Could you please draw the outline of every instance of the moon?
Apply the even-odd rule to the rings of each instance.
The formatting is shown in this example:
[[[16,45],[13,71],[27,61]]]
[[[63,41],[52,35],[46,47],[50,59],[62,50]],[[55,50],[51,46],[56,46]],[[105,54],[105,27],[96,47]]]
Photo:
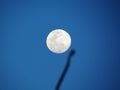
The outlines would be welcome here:
[[[56,29],[52,31],[48,34],[46,41],[47,46],[50,51],[54,53],[60,54],[65,52],[70,48],[71,44],[71,37],[70,36],[65,30],[61,29]]]

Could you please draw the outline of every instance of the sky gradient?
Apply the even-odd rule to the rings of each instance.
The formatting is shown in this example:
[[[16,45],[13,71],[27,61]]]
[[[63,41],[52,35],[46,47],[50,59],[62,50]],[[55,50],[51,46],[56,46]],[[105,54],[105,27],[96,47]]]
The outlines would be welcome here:
[[[120,0],[32,0],[34,1],[28,0],[0,0],[0,90],[54,90],[56,84],[61,74],[67,59],[70,50],[75,49],[76,53],[72,59],[71,65],[63,83],[60,90],[120,90],[120,8]],[[72,41],[71,47],[68,51],[63,54],[55,54],[49,51],[46,45],[46,38],[50,31],[61,28],[67,31],[71,35]]]

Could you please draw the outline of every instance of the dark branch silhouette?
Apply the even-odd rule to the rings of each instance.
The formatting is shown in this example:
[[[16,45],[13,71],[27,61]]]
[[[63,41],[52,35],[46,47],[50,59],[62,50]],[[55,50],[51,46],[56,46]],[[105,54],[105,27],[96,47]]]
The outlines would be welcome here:
[[[59,90],[62,83],[67,72],[70,65],[71,59],[71,57],[76,53],[74,52],[76,51],[72,50],[71,51],[69,54],[67,62],[65,67],[62,73],[61,77],[60,77],[55,89],[55,90]]]

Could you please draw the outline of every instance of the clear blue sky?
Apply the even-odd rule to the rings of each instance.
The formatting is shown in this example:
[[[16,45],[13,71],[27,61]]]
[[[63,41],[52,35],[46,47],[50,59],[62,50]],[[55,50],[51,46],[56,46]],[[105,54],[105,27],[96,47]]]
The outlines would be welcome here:
[[[120,4],[119,0],[32,0],[34,1],[28,0],[0,0],[0,90],[54,90],[56,84],[61,74],[63,69],[66,62],[67,57],[71,49],[75,49],[76,53],[72,60],[71,66],[63,83],[60,90],[120,90],[120,8]],[[58,29],[59,28],[66,30],[71,36],[72,40],[72,44],[69,50],[63,54],[58,55],[50,52],[46,46],[46,38],[49,32],[54,29]]]

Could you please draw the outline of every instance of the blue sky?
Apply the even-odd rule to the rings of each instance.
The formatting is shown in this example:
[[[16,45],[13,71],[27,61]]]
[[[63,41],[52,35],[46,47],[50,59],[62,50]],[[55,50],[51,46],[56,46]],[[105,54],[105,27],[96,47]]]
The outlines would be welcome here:
[[[63,83],[60,90],[120,90],[120,34],[120,22],[120,10],[119,4],[120,4],[119,0],[32,0],[34,1],[28,0],[14,0],[16,1],[11,0],[7,1],[8,0],[1,0],[0,3],[0,90],[54,90],[56,84],[59,78],[66,63],[67,57],[71,49],[75,49],[76,53],[72,59],[71,65]],[[72,44],[69,50],[63,54],[55,54],[50,52],[46,46],[46,38],[49,32],[53,30],[58,28],[66,30],[71,36],[72,40]]]

